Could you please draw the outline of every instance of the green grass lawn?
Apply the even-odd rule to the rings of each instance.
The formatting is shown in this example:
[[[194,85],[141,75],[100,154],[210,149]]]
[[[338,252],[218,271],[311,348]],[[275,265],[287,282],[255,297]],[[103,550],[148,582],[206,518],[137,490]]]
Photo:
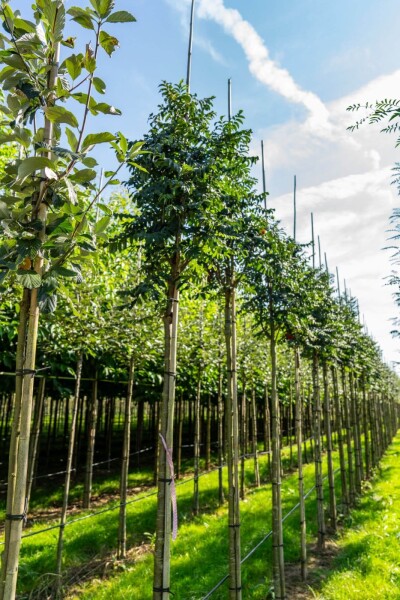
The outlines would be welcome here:
[[[87,600],[151,599],[153,560],[151,549],[154,536],[156,501],[156,495],[136,500],[153,492],[153,488],[135,496],[135,502],[128,506],[128,546],[134,550],[126,562],[116,561],[114,551],[116,546],[118,523],[118,509],[68,526],[65,531],[64,563],[66,576],[65,598],[72,600],[79,598]],[[335,573],[330,574],[320,599],[383,598],[400,598],[393,590],[400,581],[396,570],[385,571],[395,561],[400,542],[396,535],[400,530],[400,520],[390,512],[395,502],[395,494],[400,495],[400,481],[388,482],[387,477],[396,478],[396,454],[400,449],[400,436],[382,463],[382,474],[374,487],[360,502],[360,511],[354,511],[346,524],[357,528],[348,534],[355,537],[346,544],[343,536],[343,557],[337,567],[344,578],[342,595],[336,595]],[[194,519],[192,512],[193,481],[187,481],[177,487],[179,519],[179,538],[172,545],[171,589],[174,593],[174,600],[201,600],[227,572],[227,506],[218,507],[218,472],[214,471],[200,478],[201,506],[202,514]],[[19,598],[49,599],[48,584],[54,581],[55,558],[58,529],[23,539],[20,565]],[[249,488],[245,501],[241,503],[241,527],[242,557],[247,554],[271,528],[271,486],[267,484],[258,489]],[[270,538],[243,565],[243,599],[266,600],[270,588],[272,559]],[[299,562],[299,514],[296,510],[285,523],[285,558],[288,563]],[[298,502],[297,473],[293,472],[282,481],[283,515],[287,513]],[[315,492],[307,500],[308,541],[315,541],[317,530]],[[102,565],[103,574],[98,570],[86,574],[87,581],[83,580],[79,588],[71,586],[71,574],[96,561]],[[363,595],[367,586],[356,592],[365,578],[366,569],[379,566],[381,560],[386,566],[381,565],[369,585],[369,591],[386,590],[382,595]],[[381,528],[379,553],[374,552],[371,547],[378,542],[375,532],[363,531],[370,517]],[[314,464],[305,465],[305,491],[314,485]],[[246,461],[246,478],[249,485],[253,483],[253,459]],[[386,529],[397,524],[398,532],[393,532],[393,543],[387,553],[382,550],[392,534]],[[226,599],[227,582],[212,597],[216,600]],[[107,485],[105,480],[100,486],[103,492],[114,488],[117,483],[111,476]],[[267,459],[264,455],[260,460],[261,474],[265,481]],[[45,526],[39,522],[25,533],[41,529]],[[289,465],[289,452],[287,448],[284,452],[284,464]],[[350,578],[349,571],[359,574],[359,580]],[[336,478],[338,499],[340,490],[339,474]],[[368,547],[368,560],[361,551]],[[108,577],[99,581],[105,571]],[[349,594],[354,582],[354,595]],[[335,452],[335,468],[339,465]],[[328,495],[325,480],[325,501]],[[378,486],[387,486],[380,491]],[[116,504],[115,497],[110,504]]]
[[[314,593],[317,600],[400,600],[400,436],[398,435],[382,460],[381,469],[361,499],[357,508],[346,521],[344,529],[338,539],[339,552],[334,562],[332,571],[323,575],[324,582],[320,590]]]
[[[171,589],[174,593],[174,600],[198,600],[204,597],[227,572],[227,507],[217,508],[217,472],[201,480],[202,504],[207,512],[196,518],[191,517],[192,486],[188,484],[179,488],[178,497],[180,524],[178,539],[172,544]],[[76,592],[69,595],[69,599],[82,598],[86,600],[118,599],[143,600],[152,598],[152,579],[153,557],[150,551],[134,562],[127,565],[122,573],[112,575],[100,585],[98,580],[84,584]],[[242,556],[246,555],[271,528],[271,485],[266,485],[260,488],[249,491],[246,499],[241,505]],[[243,566],[243,578],[244,598],[265,599],[269,591],[272,563],[271,540],[268,540]],[[285,523],[286,560],[292,562],[299,560],[299,515],[296,511]],[[284,479],[282,486],[284,515],[297,503],[297,474],[293,473]],[[308,533],[310,542],[316,535],[316,521],[315,498],[314,493],[307,500]],[[306,465],[305,470],[305,489],[312,488],[314,481],[314,465]],[[225,599],[227,595],[227,582],[212,596],[217,600]],[[248,460],[249,480],[251,476],[252,463]],[[263,458],[264,469],[266,462]]]

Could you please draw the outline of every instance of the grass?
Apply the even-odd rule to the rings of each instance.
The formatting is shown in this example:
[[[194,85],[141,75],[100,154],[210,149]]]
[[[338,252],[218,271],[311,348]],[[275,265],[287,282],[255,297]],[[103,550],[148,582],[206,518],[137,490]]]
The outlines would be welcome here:
[[[324,583],[318,592],[314,591],[315,597],[319,600],[400,600],[400,436],[397,436],[387,452],[382,462],[380,471],[361,499],[357,508],[345,522],[345,527],[338,540],[339,552],[334,562],[332,571],[324,574]]]
[[[114,551],[116,545],[118,522],[118,509],[68,526],[65,532],[64,565],[67,585],[64,597],[70,600],[83,599],[88,600],[117,599],[144,600],[151,599],[153,559],[151,549],[154,536],[156,496],[144,497],[155,488],[134,496],[143,499],[128,506],[128,547],[135,549],[127,562],[116,561]],[[321,591],[320,599],[385,598],[400,598],[392,592],[400,582],[398,574],[399,562],[388,574],[385,553],[372,551],[377,542],[374,530],[363,530],[372,514],[382,530],[382,547],[386,544],[388,531],[384,528],[400,522],[398,515],[393,520],[390,511],[400,493],[400,483],[386,482],[386,478],[396,477],[396,453],[400,451],[400,437],[391,448],[382,466],[382,475],[375,485],[387,487],[379,491],[370,492],[360,501],[360,512],[354,511],[346,524],[357,528],[348,534],[355,537],[347,544],[343,541],[343,562],[335,565],[340,573],[332,572],[326,582],[333,585]],[[201,504],[202,514],[194,519],[192,512],[193,481],[188,481],[177,487],[179,518],[179,536],[172,546],[171,588],[174,593],[174,600],[200,600],[227,572],[227,506],[218,507],[218,472],[211,472],[200,479]],[[49,584],[54,581],[55,557],[58,529],[23,540],[19,584],[19,599],[28,598],[33,589],[37,590],[33,598],[48,599]],[[241,505],[242,556],[246,555],[271,528],[271,486],[267,484],[258,489],[250,489]],[[271,542],[269,538],[243,566],[244,599],[265,600],[269,594],[272,562]],[[285,557],[287,562],[299,562],[299,516],[296,510],[285,523]],[[86,573],[87,581],[73,591],[67,577],[85,565],[96,564],[97,559],[107,570],[107,579],[103,579],[99,586],[98,572]],[[297,503],[297,473],[290,473],[282,481],[283,515]],[[315,494],[311,494],[306,503],[309,542],[314,541],[317,534]],[[367,570],[375,571],[379,565],[381,576],[375,575],[374,583],[369,583],[369,592],[373,591],[374,595],[365,595],[367,586],[360,588]],[[305,465],[305,490],[310,489],[314,483],[314,465]],[[389,563],[394,565],[400,542],[395,532]],[[253,481],[253,459],[246,462],[246,481],[251,485]],[[334,595],[338,574],[344,575],[343,595]],[[113,489],[117,482],[111,477],[100,484],[102,490]],[[216,600],[226,598],[227,588],[227,582],[212,597]],[[261,476],[265,478],[268,459],[260,457]],[[45,526],[43,522],[33,526],[29,532],[41,529]],[[284,452],[284,463],[289,464],[288,448]],[[376,589],[388,590],[385,595],[376,595]],[[338,474],[336,480],[338,498],[340,485]],[[368,559],[363,553],[364,546],[368,548]],[[354,586],[354,596],[347,595]],[[335,468],[339,460],[335,452]],[[325,501],[328,494],[325,480]]]
[[[201,485],[203,489],[202,503],[207,512],[196,518],[192,518],[190,514],[192,495],[192,486],[183,486],[178,493],[180,524],[178,539],[172,544],[171,590],[174,592],[174,600],[198,600],[204,597],[227,572],[227,506],[220,508],[215,505],[217,494],[217,472],[204,479]],[[99,600],[114,599],[146,600],[152,598],[152,580],[153,558],[152,553],[147,553],[133,563],[126,565],[124,572],[112,575],[99,586],[98,580],[84,584],[76,592],[69,595],[69,599]],[[261,488],[251,490],[241,506],[242,557],[251,550],[270,529],[271,523],[271,485],[266,485]],[[261,600],[266,598],[270,587],[272,559],[271,540],[268,540],[243,566],[242,582],[245,597]],[[286,559],[290,562],[298,561],[299,557],[298,513],[296,512],[285,522]],[[293,473],[285,478],[282,485],[283,513],[287,513],[297,502],[297,474]],[[310,495],[307,504],[308,532],[310,542],[315,537],[317,529],[314,495]],[[306,489],[312,488],[314,481],[314,465],[307,465],[305,469],[305,483]],[[227,582],[212,596],[217,600],[227,597]],[[251,462],[248,462],[248,476],[251,477]]]

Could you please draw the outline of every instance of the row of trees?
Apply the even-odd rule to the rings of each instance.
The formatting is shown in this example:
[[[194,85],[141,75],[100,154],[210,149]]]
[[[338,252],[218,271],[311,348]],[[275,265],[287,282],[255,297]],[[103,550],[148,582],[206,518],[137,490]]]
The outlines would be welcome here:
[[[374,465],[394,431],[393,383],[374,343],[362,332],[353,298],[338,296],[328,272],[310,267],[306,250],[285,234],[271,212],[262,207],[267,194],[259,194],[252,170],[257,158],[250,156],[251,132],[243,128],[243,113],[216,118],[212,99],[200,99],[183,84],[161,84],[161,102],[142,140],[129,141],[120,133],[84,134],[89,114],[118,114],[118,110],[96,98],[105,91],[105,83],[95,75],[98,52],[113,53],[118,41],[103,29],[115,23],[135,20],[127,11],[115,11],[112,0],[91,0],[91,8],[70,8],[67,13],[94,36],[94,45],[59,62],[60,46],[74,45],[64,34],[65,11],[62,1],[36,0],[33,22],[25,20],[5,4],[2,15],[5,28],[2,80],[7,99],[2,108],[8,126],[3,141],[20,152],[2,172],[0,265],[2,276],[1,328],[3,364],[8,366],[16,356],[16,384],[10,445],[5,547],[0,584],[0,599],[15,598],[21,532],[27,509],[29,465],[33,466],[36,436],[30,437],[35,373],[41,368],[61,361],[76,378],[71,411],[66,420],[70,427],[56,572],[61,573],[63,540],[75,446],[82,364],[91,359],[95,382],[87,411],[86,474],[84,506],[89,506],[97,420],[98,368],[127,378],[118,555],[126,555],[126,503],[131,431],[130,419],[135,375],[162,379],[162,400],[153,426],[158,445],[157,485],[158,489],[153,600],[166,600],[170,594],[171,493],[176,391],[196,390],[194,408],[194,513],[199,510],[198,486],[201,394],[206,388],[218,407],[219,460],[225,455],[228,468],[229,596],[236,599],[242,598],[240,540],[241,461],[251,422],[256,470],[257,448],[257,404],[261,403],[267,450],[271,444],[271,477],[273,493],[274,597],[284,600],[285,587],[281,496],[281,401],[279,393],[278,354],[291,355],[298,447],[302,450],[302,403],[299,363],[304,360],[311,364],[312,420],[320,546],[324,543],[325,530],[322,485],[322,431],[327,439],[331,500],[331,522],[336,522],[331,439],[332,405],[341,456],[343,502],[346,508],[354,502],[363,477],[360,417],[365,414],[363,434],[375,451]],[[106,183],[96,186],[96,163],[89,153],[96,144],[109,142],[116,152],[117,168],[105,173]],[[118,183],[116,176],[123,164],[129,165],[128,197],[117,195],[105,204],[99,201],[106,185]],[[303,570],[306,574],[304,504],[301,509]],[[181,303],[189,335],[183,340],[179,319]],[[80,122],[71,108],[74,100],[83,106]],[[347,466],[344,461],[341,419],[346,432]],[[17,320],[15,293],[22,295]],[[246,416],[250,388],[252,418]],[[157,333],[161,315],[163,337]],[[37,361],[37,342],[43,364]],[[39,326],[39,313],[47,314]],[[321,402],[320,380],[324,391]]]

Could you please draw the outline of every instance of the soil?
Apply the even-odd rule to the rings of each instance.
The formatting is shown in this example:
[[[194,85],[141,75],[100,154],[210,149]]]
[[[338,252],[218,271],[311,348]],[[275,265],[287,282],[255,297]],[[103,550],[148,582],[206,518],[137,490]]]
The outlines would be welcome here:
[[[318,551],[317,546],[313,545],[308,548],[308,573],[307,582],[301,581],[300,564],[286,564],[285,570],[287,585],[287,600],[308,600],[316,597],[312,590],[318,590],[327,572],[332,569],[334,560],[339,551],[339,547],[333,539],[327,539],[325,548],[322,552]]]

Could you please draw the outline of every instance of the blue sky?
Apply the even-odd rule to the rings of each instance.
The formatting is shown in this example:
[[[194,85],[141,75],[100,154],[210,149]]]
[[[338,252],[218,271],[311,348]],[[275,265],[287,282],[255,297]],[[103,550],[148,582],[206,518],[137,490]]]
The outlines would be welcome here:
[[[261,138],[265,143],[270,204],[290,232],[292,218],[292,185],[294,173],[298,177],[299,241],[308,241],[310,237],[310,211],[314,213],[316,227],[333,273],[337,266],[354,294],[358,296],[370,330],[381,344],[387,360],[399,360],[397,343],[390,338],[390,318],[396,314],[390,291],[382,280],[391,270],[388,254],[381,250],[387,243],[388,218],[398,200],[396,190],[390,186],[390,170],[396,159],[393,138],[379,134],[379,129],[368,127],[353,135],[345,129],[355,119],[345,111],[350,103],[398,96],[400,87],[398,17],[398,0],[269,0],[196,0],[196,12],[192,91],[202,96],[215,96],[216,112],[225,113],[227,79],[232,76],[234,109],[244,109],[247,125],[254,131],[253,152],[259,153]],[[111,30],[120,40],[120,47],[110,60],[105,54],[101,61],[99,74],[108,84],[107,100],[123,110],[123,117],[93,120],[93,130],[121,130],[132,139],[140,138],[146,128],[147,116],[157,107],[159,83],[163,80],[177,81],[185,77],[190,0],[116,0],[117,8],[131,10],[138,23],[113,26]],[[84,47],[90,32],[79,27],[79,43]],[[108,169],[110,158],[105,148],[98,154]],[[30,3],[26,0],[11,3],[24,10]],[[83,5],[82,0],[66,0],[66,6]]]

